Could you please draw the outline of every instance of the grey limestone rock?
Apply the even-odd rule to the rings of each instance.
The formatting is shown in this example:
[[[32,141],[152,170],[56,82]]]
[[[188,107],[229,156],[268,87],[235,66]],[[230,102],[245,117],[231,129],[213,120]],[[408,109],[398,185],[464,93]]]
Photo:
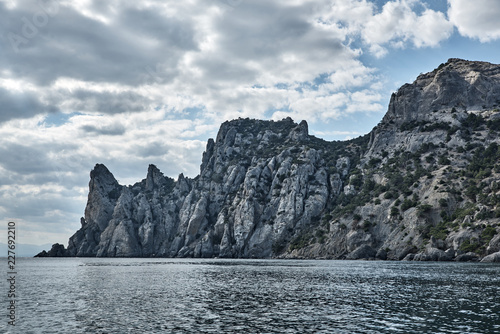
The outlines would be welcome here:
[[[467,252],[456,257],[455,260],[455,261],[460,262],[475,262],[479,261],[479,255],[473,252]]]
[[[496,262],[496,263],[500,262],[500,252],[496,252],[486,256],[482,259],[481,258],[481,262]]]
[[[156,166],[150,165],[145,179],[129,187],[120,186],[104,165],[98,164],[91,173],[89,188],[89,199],[80,230],[70,239],[69,252],[75,256],[111,256],[116,257],[161,256],[196,257],[269,257],[273,255],[273,245],[290,240],[295,230],[307,228],[314,217],[318,217],[324,209],[331,193],[328,173],[321,164],[323,151],[305,147],[300,143],[309,141],[308,127],[305,121],[297,125],[289,118],[279,122],[269,122],[242,119],[222,124],[216,141],[209,140],[202,160],[200,176],[195,179],[187,179],[181,174],[176,181],[164,176]],[[277,140],[285,145],[281,149],[271,148],[264,156],[253,153],[249,155],[247,150],[269,150],[263,143],[268,145]],[[333,182],[343,183],[340,177]]]
[[[487,250],[486,250],[488,254],[491,254],[500,251],[500,234],[497,234],[497,235],[493,237],[488,245]]]
[[[360,246],[353,251],[349,254],[347,255],[346,259],[350,259],[354,260],[359,259],[366,259],[375,258],[376,254],[376,251],[370,246],[366,244]]]
[[[88,199],[80,229],[70,238],[65,254],[71,256],[158,257],[295,258],[330,258],[435,261],[486,259],[496,259],[500,250],[500,240],[497,199],[500,194],[499,150],[500,138],[500,65],[452,59],[432,71],[419,76],[413,83],[404,85],[392,95],[386,116],[369,134],[344,142],[329,142],[309,135],[307,121],[296,123],[290,118],[277,121],[242,119],[223,122],[214,140],[209,138],[201,160],[200,174],[192,179],[181,174],[175,179],[165,176],[155,165],[149,165],[145,179],[130,186],[121,186],[103,164],[96,164],[90,175]]]
[[[440,249],[434,248],[428,248],[430,249],[426,249],[423,253],[419,253],[414,256],[413,261],[450,261],[452,258],[449,253],[446,252]]]

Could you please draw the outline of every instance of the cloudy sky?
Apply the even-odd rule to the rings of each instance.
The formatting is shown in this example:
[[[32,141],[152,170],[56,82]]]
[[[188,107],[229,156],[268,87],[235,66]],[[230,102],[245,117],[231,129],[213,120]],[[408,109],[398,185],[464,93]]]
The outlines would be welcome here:
[[[382,119],[392,92],[404,83],[413,81],[419,73],[430,71],[451,57],[500,63],[500,1],[494,0],[375,0],[186,0],[180,1],[0,0],[0,221],[17,221],[20,242],[33,244],[64,243],[79,227],[79,219],[84,213],[90,171],[96,163],[105,163],[122,185],[132,184],[145,177],[148,165],[154,162],[166,175],[176,178],[179,173],[192,177],[197,175],[206,140],[215,136],[221,122],[240,117],[278,120],[290,115],[295,121],[308,120],[311,134],[330,140],[343,140],[367,133]]]

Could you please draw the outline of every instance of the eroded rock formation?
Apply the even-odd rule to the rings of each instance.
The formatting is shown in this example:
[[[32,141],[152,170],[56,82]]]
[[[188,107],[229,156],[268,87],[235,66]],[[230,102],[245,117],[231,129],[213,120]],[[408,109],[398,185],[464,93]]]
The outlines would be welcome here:
[[[405,85],[393,94],[387,114],[370,134],[347,142],[328,142],[309,135],[307,122],[296,124],[289,118],[278,122],[241,119],[223,123],[215,140],[209,139],[201,161],[200,175],[192,180],[181,175],[176,180],[164,176],[155,165],[150,165],[145,179],[131,186],[120,186],[106,166],[97,164],[91,173],[88,201],[81,228],[70,238],[66,256],[177,257],[318,258],[459,261],[498,261],[500,248],[500,150],[498,146],[500,125],[500,65],[452,59],[431,72],[420,75],[414,83]]]

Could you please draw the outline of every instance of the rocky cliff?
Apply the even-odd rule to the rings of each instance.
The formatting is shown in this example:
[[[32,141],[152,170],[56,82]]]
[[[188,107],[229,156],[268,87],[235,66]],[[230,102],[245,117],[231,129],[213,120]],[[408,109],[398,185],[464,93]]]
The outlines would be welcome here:
[[[223,123],[215,140],[208,140],[198,176],[192,180],[180,174],[177,180],[164,176],[155,165],[150,165],[145,179],[131,186],[121,186],[104,165],[97,164],[90,175],[88,201],[81,227],[70,239],[65,256],[158,257],[179,257],[312,258],[417,260],[498,261],[500,257],[500,137],[500,65],[451,59],[431,72],[420,75],[415,82],[403,86],[392,96],[387,114],[367,136],[344,142],[328,142],[309,135],[306,121],[296,124],[289,118],[278,122],[241,119]]]

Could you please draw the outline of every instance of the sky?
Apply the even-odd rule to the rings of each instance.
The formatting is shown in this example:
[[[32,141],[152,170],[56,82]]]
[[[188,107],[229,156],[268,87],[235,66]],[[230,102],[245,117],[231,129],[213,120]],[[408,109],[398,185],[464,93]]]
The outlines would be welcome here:
[[[289,116],[297,122],[307,120],[310,134],[328,140],[347,140],[367,133],[384,117],[391,95],[403,84],[413,82],[419,74],[431,71],[449,58],[459,58],[500,63],[500,0],[389,0],[188,0],[178,1],[0,0],[0,220],[7,231],[7,221],[16,221],[19,242],[28,244],[67,243],[68,239],[80,226],[88,194],[89,173],[96,163],[104,163],[123,186],[145,179],[149,164],[156,164],[165,175],[175,178],[181,173],[189,177],[197,176],[207,140],[215,137],[221,122],[241,117],[279,120]]]

